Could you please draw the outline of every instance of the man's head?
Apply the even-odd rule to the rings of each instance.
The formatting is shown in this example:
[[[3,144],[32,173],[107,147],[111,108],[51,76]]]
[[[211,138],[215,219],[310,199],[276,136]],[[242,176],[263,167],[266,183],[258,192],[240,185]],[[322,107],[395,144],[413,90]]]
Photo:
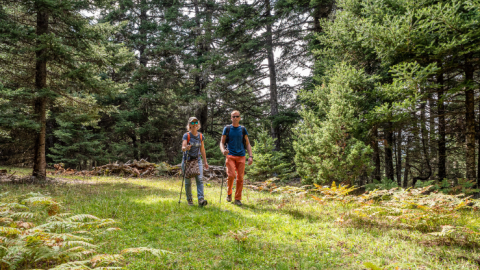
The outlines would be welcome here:
[[[233,126],[234,125],[238,125],[240,120],[241,120],[240,113],[238,110],[234,110],[231,114],[231,118]]]

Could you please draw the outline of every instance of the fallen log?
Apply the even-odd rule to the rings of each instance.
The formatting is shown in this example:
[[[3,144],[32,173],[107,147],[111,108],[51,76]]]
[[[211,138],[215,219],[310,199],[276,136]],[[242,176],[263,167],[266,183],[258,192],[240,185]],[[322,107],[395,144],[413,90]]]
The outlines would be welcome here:
[[[116,175],[126,177],[150,177],[158,175],[177,176],[182,176],[181,164],[179,164],[172,166],[164,162],[157,164],[148,162],[142,158],[140,161],[134,160],[133,162],[129,161],[125,163],[117,162],[95,167],[90,171],[87,170],[79,171],[69,168],[65,169],[63,164],[55,164],[54,166],[55,170],[54,175],[72,175],[87,176]],[[221,179],[227,176],[224,166],[218,166],[210,165],[208,170],[204,170],[204,180]]]

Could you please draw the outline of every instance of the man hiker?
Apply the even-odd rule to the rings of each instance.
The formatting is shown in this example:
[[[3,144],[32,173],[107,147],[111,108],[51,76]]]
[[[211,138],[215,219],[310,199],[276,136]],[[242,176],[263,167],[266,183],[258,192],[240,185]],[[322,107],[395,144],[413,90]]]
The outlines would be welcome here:
[[[235,198],[234,204],[241,206],[243,183],[245,164],[245,152],[248,151],[249,156],[248,161],[248,165],[253,164],[253,157],[251,147],[248,138],[248,133],[245,127],[238,125],[241,119],[239,111],[236,110],[231,113],[231,118],[232,124],[225,127],[223,131],[220,146],[221,151],[226,157],[226,167],[228,178],[227,182],[228,188],[226,201],[231,202],[232,200],[232,195],[233,181],[237,175]]]

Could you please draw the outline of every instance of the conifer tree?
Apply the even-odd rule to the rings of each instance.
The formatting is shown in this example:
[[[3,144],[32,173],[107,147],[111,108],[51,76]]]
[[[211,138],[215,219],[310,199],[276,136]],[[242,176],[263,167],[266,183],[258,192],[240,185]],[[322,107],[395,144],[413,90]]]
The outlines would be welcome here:
[[[4,88],[0,94],[11,104],[20,103],[24,106],[23,115],[27,114],[34,125],[30,125],[35,139],[33,169],[33,176],[42,179],[46,177],[46,165],[45,146],[47,111],[54,104],[76,104],[87,109],[96,107],[95,102],[88,97],[92,94],[113,95],[123,87],[99,75],[116,68],[116,63],[123,60],[125,56],[121,51],[119,46],[114,46],[107,40],[111,31],[103,25],[91,25],[88,17],[82,15],[81,11],[93,11],[100,2],[94,4],[90,1],[74,0],[59,1],[25,0],[14,3],[2,0],[0,24],[12,26],[7,28],[2,28],[1,38],[2,58],[4,66],[0,71],[0,78],[5,81],[8,88]],[[18,96],[19,91],[26,92],[26,96]],[[11,96],[12,90],[15,95]]]
[[[321,184],[333,181],[346,182],[354,186],[361,175],[372,171],[371,158],[372,149],[364,141],[366,136],[362,121],[367,117],[362,109],[368,100],[360,94],[365,92],[374,85],[376,79],[370,77],[363,72],[345,64],[339,64],[328,74],[329,80],[327,84],[319,86],[312,92],[303,92],[302,97],[316,104],[315,109],[305,108],[301,113],[303,120],[294,131],[298,141],[293,143],[296,152],[295,161],[298,172],[306,182],[312,182]],[[318,117],[319,112],[324,117]]]

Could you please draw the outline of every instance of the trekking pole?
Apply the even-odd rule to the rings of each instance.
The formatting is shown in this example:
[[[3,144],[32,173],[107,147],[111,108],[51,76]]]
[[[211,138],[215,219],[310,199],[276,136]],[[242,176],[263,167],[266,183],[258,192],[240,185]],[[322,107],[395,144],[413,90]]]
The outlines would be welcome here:
[[[181,189],[179,197],[179,200],[178,202],[180,205],[181,201],[181,197],[183,190],[183,184],[185,179],[186,165],[186,161],[187,151],[185,151],[183,155],[183,158],[182,158],[184,166],[183,170],[183,174],[182,181]]]
[[[224,178],[226,177],[222,177],[221,190],[220,195],[220,199],[219,203],[221,204],[221,201],[223,188]],[[226,170],[226,168],[227,156],[225,156],[224,170],[226,174],[227,173]]]

